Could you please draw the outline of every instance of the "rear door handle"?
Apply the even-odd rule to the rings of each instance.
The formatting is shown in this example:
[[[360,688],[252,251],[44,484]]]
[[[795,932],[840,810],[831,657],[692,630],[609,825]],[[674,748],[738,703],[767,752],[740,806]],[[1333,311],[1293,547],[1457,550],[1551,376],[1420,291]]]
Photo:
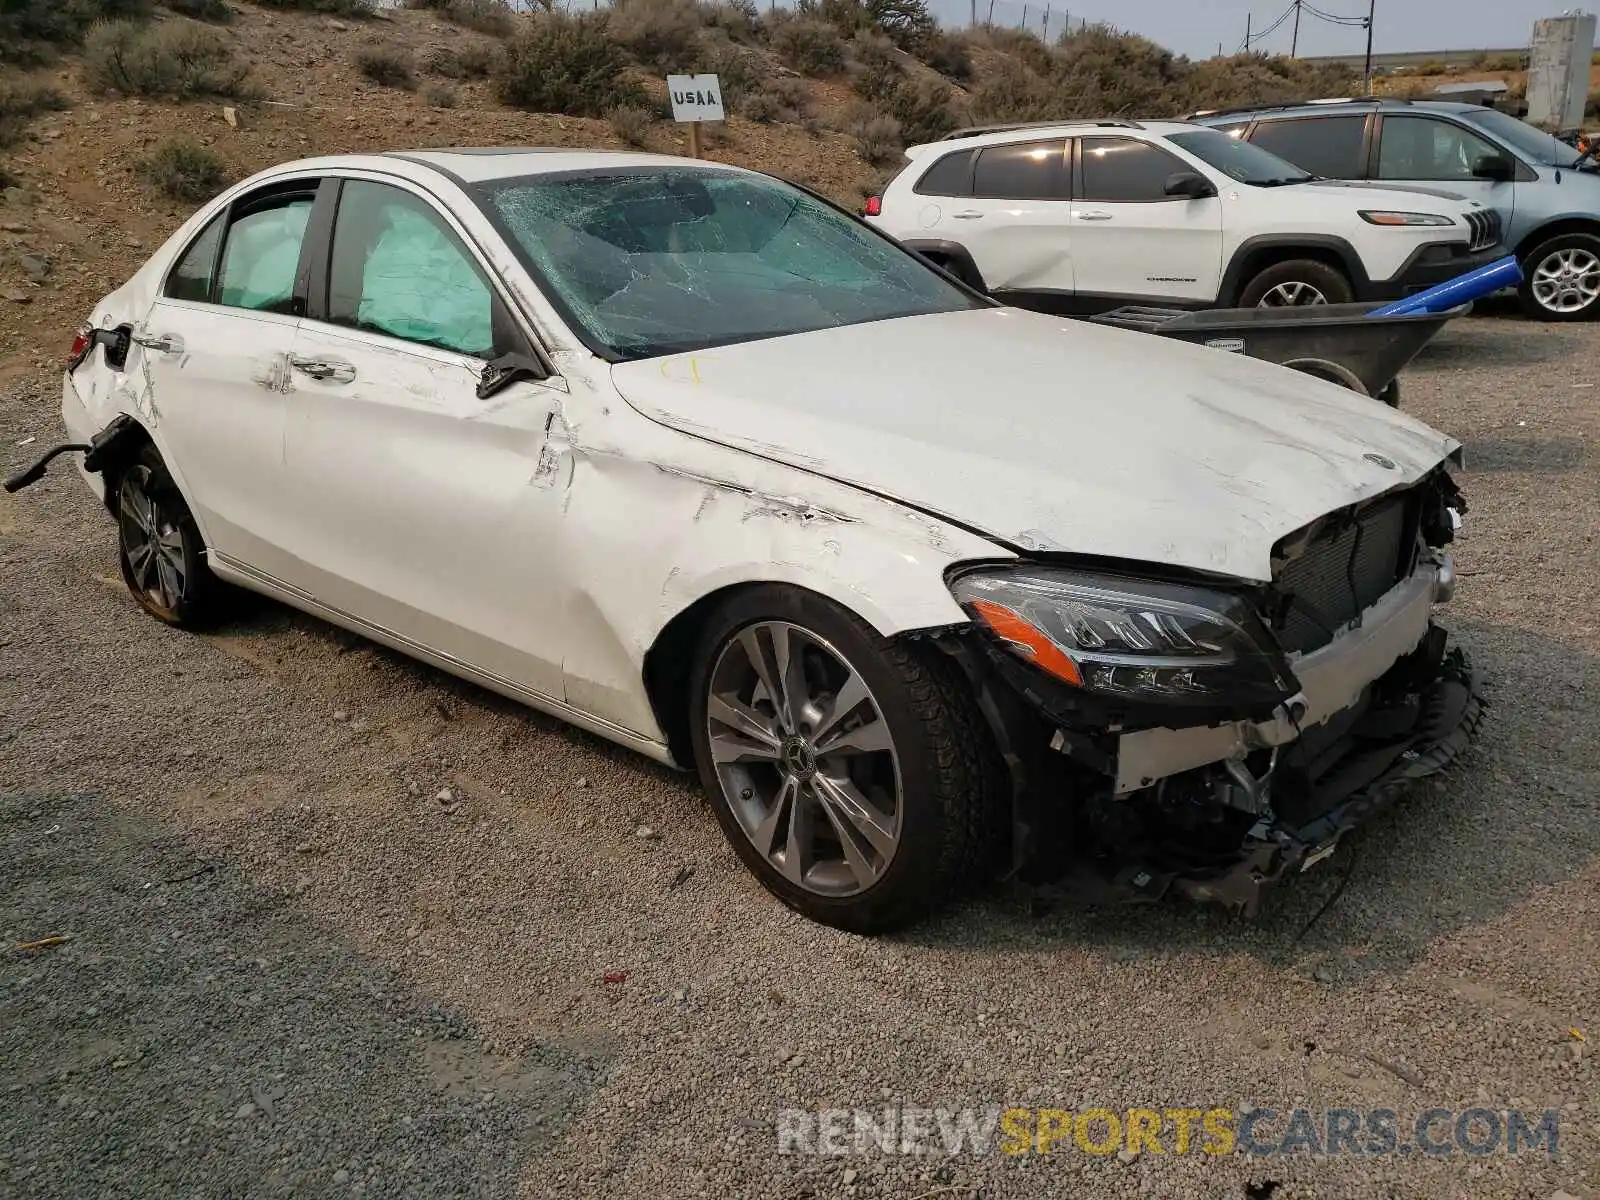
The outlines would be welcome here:
[[[174,355],[182,353],[184,344],[182,338],[174,334],[154,335],[136,332],[130,335],[130,341],[153,354]]]
[[[964,220],[977,219],[981,219],[984,214],[978,211],[966,210],[968,211],[957,212],[952,214],[953,219],[960,219]]]
[[[320,381],[347,383],[353,381],[357,374],[355,366],[351,363],[341,359],[295,356],[290,359],[294,369]]]
[[[1113,219],[1113,214],[1100,210],[1092,210],[1077,213],[1077,219],[1085,221],[1108,221]]]

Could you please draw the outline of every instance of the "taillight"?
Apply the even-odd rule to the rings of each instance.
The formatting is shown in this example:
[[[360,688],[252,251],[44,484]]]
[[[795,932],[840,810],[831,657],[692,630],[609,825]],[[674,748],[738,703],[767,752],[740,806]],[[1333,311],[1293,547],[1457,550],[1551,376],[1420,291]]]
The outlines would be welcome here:
[[[865,203],[864,215],[871,217],[876,217],[881,215],[882,209],[882,197],[877,195],[868,196]]]
[[[94,344],[93,329],[84,325],[76,330],[65,363],[68,372],[74,371],[84,360],[88,355]]]

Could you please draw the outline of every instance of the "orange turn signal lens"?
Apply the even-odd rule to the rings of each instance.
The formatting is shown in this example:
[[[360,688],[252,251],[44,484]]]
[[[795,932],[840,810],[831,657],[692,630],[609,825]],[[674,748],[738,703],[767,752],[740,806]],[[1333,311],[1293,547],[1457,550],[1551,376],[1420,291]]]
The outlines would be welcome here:
[[[1044,670],[1071,685],[1081,687],[1083,682],[1077,665],[1043,633],[1010,608],[986,599],[974,599],[971,605],[993,631],[1025,657]]]

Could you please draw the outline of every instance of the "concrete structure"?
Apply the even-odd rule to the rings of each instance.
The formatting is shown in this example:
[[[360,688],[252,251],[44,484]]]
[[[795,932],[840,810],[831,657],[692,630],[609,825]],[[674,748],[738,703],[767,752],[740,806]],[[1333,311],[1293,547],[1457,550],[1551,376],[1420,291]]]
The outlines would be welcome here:
[[[1527,90],[1528,121],[1555,131],[1573,130],[1581,127],[1588,90],[1590,68],[1595,46],[1596,16],[1579,10],[1567,15],[1536,21],[1533,32]]]

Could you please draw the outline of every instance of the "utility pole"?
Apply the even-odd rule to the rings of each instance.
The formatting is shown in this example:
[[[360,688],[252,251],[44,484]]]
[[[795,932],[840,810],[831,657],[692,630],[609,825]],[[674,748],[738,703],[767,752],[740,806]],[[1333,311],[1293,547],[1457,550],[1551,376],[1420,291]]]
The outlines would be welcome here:
[[[1026,27],[1028,9],[1028,5],[1025,3],[1023,7],[1021,19],[1018,29],[1025,29]]]
[[[1368,96],[1372,95],[1372,61],[1373,29],[1376,0],[1369,0],[1369,13],[1366,23],[1366,30],[1367,34],[1364,73],[1364,94]]]
[[[976,4],[977,0],[970,0],[970,11],[971,11],[969,27],[976,27],[977,23],[976,16]]]
[[[1244,53],[1248,54],[1250,50],[1252,24],[1253,14],[1247,12],[1247,21],[1246,34],[1243,47]]]
[[[1291,58],[1297,57],[1298,32],[1299,32],[1302,3],[1302,0],[1295,0],[1294,5],[1294,21],[1291,48]]]
[[[1049,21],[1051,13],[1050,7],[1047,4],[1043,19],[1043,27],[1042,38],[1048,45],[1049,37],[1048,31],[1049,29]]]

